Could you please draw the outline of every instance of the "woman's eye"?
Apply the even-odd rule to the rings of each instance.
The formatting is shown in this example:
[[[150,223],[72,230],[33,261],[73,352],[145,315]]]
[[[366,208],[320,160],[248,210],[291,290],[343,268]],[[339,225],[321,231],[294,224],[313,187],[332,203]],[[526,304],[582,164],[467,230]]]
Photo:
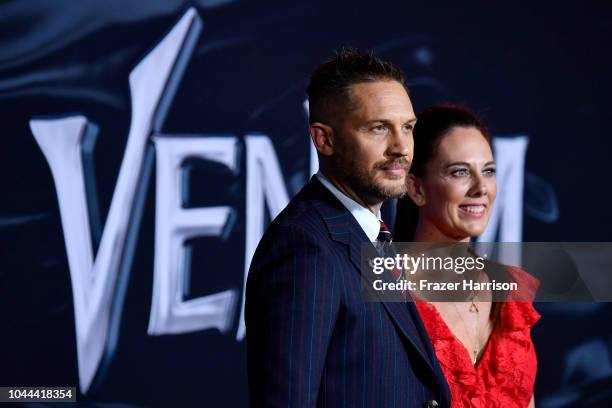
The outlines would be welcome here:
[[[463,177],[469,175],[469,171],[466,169],[455,169],[457,170],[453,170],[451,174],[454,176],[461,177]]]
[[[485,175],[494,176],[496,173],[496,169],[494,168],[490,168],[483,170],[483,172]]]

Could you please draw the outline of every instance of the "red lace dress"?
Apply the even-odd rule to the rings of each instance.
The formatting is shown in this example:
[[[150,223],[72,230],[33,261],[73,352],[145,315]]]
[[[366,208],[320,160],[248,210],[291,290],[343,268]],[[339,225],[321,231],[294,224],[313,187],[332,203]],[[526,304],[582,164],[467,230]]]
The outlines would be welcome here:
[[[492,332],[479,361],[473,366],[469,352],[450,330],[435,307],[427,302],[415,302],[429,335],[451,392],[451,408],[473,407],[477,408],[516,407],[524,408],[528,406],[532,398],[537,368],[536,354],[530,335],[530,328],[541,318],[530,302],[508,302],[503,304],[500,317],[501,321],[501,332],[496,328]]]

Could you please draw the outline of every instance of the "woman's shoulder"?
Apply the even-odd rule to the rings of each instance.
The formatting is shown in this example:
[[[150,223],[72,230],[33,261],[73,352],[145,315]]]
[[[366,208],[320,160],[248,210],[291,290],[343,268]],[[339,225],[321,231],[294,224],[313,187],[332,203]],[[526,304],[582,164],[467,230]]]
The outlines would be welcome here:
[[[502,309],[502,330],[516,331],[532,327],[541,317],[534,307],[532,302],[534,298],[540,283],[538,279],[519,267],[504,265],[512,281],[517,283],[517,290],[510,293]]]
[[[532,289],[534,292],[539,287],[540,281],[526,271],[519,267],[507,265],[503,267],[505,267],[509,274],[512,279],[520,285],[524,285],[526,289]]]
[[[533,306],[532,302],[506,302],[503,307],[501,316],[502,322],[502,331],[521,331],[533,327],[536,322],[542,317]]]
[[[537,291],[540,285],[540,281],[528,272],[519,267],[510,265],[503,264],[489,260],[485,263],[488,273],[490,279],[499,280],[513,284],[510,289],[500,297],[494,298],[494,300],[509,301],[531,302],[535,299]]]

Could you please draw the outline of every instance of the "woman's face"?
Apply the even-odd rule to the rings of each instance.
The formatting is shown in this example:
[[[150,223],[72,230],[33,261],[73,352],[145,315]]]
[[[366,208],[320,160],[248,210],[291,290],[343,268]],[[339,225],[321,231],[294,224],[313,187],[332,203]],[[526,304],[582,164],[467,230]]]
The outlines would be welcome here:
[[[422,220],[436,231],[435,235],[442,234],[437,238],[446,238],[459,241],[482,234],[487,224],[496,195],[495,164],[490,146],[480,131],[473,127],[453,127],[441,140],[433,158],[426,164],[424,176],[419,180],[422,194],[419,204]]]

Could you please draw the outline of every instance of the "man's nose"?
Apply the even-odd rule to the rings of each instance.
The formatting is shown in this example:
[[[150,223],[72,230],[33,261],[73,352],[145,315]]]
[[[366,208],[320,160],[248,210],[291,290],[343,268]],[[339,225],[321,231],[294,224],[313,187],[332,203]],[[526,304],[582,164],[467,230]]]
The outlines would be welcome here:
[[[408,133],[398,130],[394,132],[389,144],[388,149],[389,154],[395,156],[410,156],[412,152],[413,146],[413,138],[412,133]]]

